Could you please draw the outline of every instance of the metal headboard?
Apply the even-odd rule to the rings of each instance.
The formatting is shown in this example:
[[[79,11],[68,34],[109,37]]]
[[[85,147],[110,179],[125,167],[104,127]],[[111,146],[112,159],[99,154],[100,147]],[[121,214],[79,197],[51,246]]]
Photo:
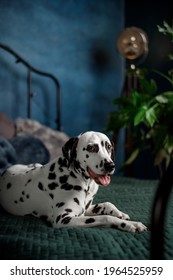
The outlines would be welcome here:
[[[11,53],[16,59],[16,63],[21,63],[28,69],[27,78],[27,117],[30,118],[31,116],[31,100],[32,94],[31,90],[32,80],[32,72],[33,72],[39,75],[45,76],[53,80],[56,90],[56,97],[57,111],[56,120],[57,126],[57,130],[61,131],[61,93],[60,84],[57,78],[53,75],[49,73],[41,71],[37,69],[32,66],[24,59],[21,56],[8,46],[0,43],[0,47],[9,53]]]

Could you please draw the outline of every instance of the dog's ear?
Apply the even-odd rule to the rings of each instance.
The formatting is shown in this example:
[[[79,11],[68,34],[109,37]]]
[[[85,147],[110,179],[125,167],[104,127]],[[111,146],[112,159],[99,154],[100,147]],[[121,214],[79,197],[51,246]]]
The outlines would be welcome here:
[[[73,137],[69,139],[62,148],[63,156],[68,160],[69,166],[76,157],[76,149],[78,142],[79,138],[78,140],[78,137]]]
[[[111,158],[114,163],[115,159],[115,150],[114,146],[115,146],[113,141],[111,141],[112,148],[111,157]]]

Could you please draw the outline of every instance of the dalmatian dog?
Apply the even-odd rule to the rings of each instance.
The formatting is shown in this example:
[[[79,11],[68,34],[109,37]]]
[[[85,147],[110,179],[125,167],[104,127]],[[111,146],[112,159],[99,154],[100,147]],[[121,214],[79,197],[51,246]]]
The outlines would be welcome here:
[[[62,148],[62,155],[45,165],[38,164],[24,165],[14,165],[5,171],[0,178],[0,203],[3,208],[11,214],[24,216],[30,214],[40,218],[44,218],[51,226],[56,228],[65,227],[112,227],[131,232],[139,232],[147,230],[146,226],[139,222],[133,221],[129,221],[129,216],[119,210],[111,202],[93,204],[93,199],[97,192],[99,186],[106,186],[110,184],[110,176],[115,172],[115,165],[113,159],[114,150],[112,145],[107,136],[99,132],[89,131],[69,139]]]

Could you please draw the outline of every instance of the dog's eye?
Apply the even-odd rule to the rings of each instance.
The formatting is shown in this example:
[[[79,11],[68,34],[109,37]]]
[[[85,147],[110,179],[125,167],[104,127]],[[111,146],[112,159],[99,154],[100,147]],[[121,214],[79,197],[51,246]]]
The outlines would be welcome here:
[[[97,153],[99,150],[99,148],[98,144],[89,144],[86,149],[88,152]]]
[[[107,141],[105,145],[106,147],[106,149],[109,153],[112,149],[112,145],[110,145]]]

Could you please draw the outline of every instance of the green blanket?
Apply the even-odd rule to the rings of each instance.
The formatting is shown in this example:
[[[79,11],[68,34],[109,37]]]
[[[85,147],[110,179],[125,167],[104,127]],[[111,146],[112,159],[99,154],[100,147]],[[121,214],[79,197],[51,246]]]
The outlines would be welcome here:
[[[42,221],[34,217],[18,217],[10,215],[1,209],[0,214],[0,258],[3,259],[91,259],[150,259],[150,242],[151,232],[134,233],[130,233],[111,228],[72,228],[56,229],[49,227]],[[151,219],[151,212],[154,195],[157,185],[156,181],[141,180],[119,177],[114,176],[109,187],[100,187],[99,191],[95,199],[95,203],[108,201],[113,203],[122,211],[128,213],[132,220],[140,221],[150,227]],[[173,259],[173,206],[170,200],[167,216],[165,235],[166,233],[165,256],[168,259]]]

